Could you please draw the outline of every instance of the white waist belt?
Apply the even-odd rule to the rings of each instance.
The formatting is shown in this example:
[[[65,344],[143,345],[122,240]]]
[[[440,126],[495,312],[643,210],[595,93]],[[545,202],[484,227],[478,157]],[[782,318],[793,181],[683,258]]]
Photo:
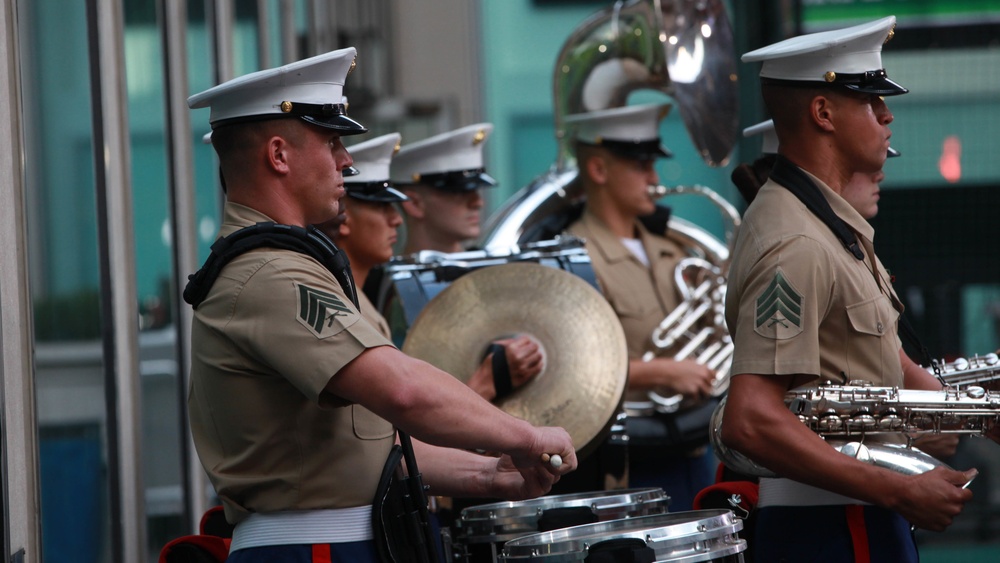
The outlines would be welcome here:
[[[784,478],[761,478],[759,482],[759,498],[757,507],[761,508],[769,506],[808,506],[870,504],[842,495]]]
[[[237,525],[234,531],[230,551],[254,547],[279,545],[341,543],[371,540],[373,536],[371,524],[371,505],[353,508],[280,512],[263,514],[259,513],[252,514]]]

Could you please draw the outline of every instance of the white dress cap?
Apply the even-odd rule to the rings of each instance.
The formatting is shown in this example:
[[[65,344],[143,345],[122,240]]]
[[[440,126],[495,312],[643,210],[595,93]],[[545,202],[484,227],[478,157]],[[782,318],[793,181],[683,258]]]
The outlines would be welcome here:
[[[392,182],[398,184],[421,184],[449,191],[468,191],[496,185],[496,181],[484,172],[483,147],[493,128],[492,123],[479,123],[434,136],[402,147],[392,160],[390,170]]]
[[[743,129],[743,136],[747,138],[758,135],[762,136],[761,154],[778,154],[778,140],[775,129],[773,120],[768,120]],[[887,157],[895,157],[902,156],[900,152],[889,146],[887,153]]]
[[[761,152],[764,154],[777,154],[778,150],[778,140],[774,126],[773,120],[768,120],[743,129],[743,136],[747,138],[759,135],[762,136]]]
[[[391,133],[346,147],[353,160],[353,165],[359,172],[345,179],[345,187],[348,196],[357,199],[376,202],[397,202],[407,200],[407,196],[392,187],[390,180],[390,164],[394,155],[400,148],[401,134]]]
[[[842,85],[856,91],[881,95],[905,94],[908,90],[887,78],[881,59],[882,45],[893,37],[896,20],[894,15],[879,20],[843,29],[814,33],[791,38],[744,54],[741,59],[745,62],[763,61],[759,77],[783,81],[816,82]]]
[[[660,122],[668,114],[671,104],[646,104],[612,108],[565,116],[565,123],[571,134],[577,141],[602,147],[622,156],[629,158],[648,160],[671,155],[661,144],[659,132]]]
[[[193,109],[211,107],[210,122],[213,128],[229,123],[265,119],[284,116],[297,117],[316,125],[337,130],[346,135],[363,133],[367,131],[362,125],[347,116],[343,95],[344,84],[355,63],[356,51],[352,46],[275,68],[243,75],[188,98],[188,106]]]

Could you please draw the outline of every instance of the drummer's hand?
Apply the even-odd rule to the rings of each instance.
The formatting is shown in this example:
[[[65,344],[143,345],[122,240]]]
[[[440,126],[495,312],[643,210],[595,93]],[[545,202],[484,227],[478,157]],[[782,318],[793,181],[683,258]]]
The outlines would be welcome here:
[[[540,468],[555,476],[560,476],[576,469],[577,465],[576,453],[569,433],[561,427],[535,427],[535,437],[532,444],[528,444],[526,449],[512,454],[513,461],[516,467],[524,473],[530,469]],[[551,459],[555,456],[559,456],[557,464]]]
[[[492,496],[510,501],[524,500],[544,495],[549,492],[553,484],[559,480],[559,476],[554,475],[538,464],[524,469],[517,468],[510,456],[504,455],[497,459],[494,472],[488,490]]]
[[[524,335],[512,338],[498,340],[493,343],[504,346],[511,382],[514,389],[518,388],[540,373],[544,366],[543,355],[538,343],[533,339]]]
[[[655,358],[650,361],[657,363],[660,374],[660,386],[677,394],[681,394],[685,399],[703,399],[711,396],[714,390],[715,372],[707,367],[692,360],[675,360],[664,358]]]

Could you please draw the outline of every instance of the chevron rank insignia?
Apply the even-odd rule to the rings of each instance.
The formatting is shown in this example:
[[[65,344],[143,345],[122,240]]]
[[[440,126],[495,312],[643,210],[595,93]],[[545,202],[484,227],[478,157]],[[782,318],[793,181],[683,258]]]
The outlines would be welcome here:
[[[303,284],[297,284],[299,292],[299,303],[297,320],[305,326],[319,338],[325,338],[337,334],[355,322],[359,315],[356,311],[345,303],[342,297],[332,293],[315,289]]]
[[[762,336],[774,339],[786,339],[791,338],[801,333],[802,297],[785,277],[780,267],[771,282],[756,300],[755,321],[755,331]]]

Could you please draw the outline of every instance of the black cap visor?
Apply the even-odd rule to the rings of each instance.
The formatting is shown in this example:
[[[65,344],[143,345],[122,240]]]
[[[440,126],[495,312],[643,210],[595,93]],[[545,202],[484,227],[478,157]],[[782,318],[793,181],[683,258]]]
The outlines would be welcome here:
[[[300,118],[312,124],[337,131],[343,136],[367,133],[368,129],[356,121],[346,115],[328,116],[319,116],[304,115]]]
[[[485,172],[483,168],[476,169],[428,174],[421,174],[418,183],[432,187],[439,190],[455,192],[466,192],[484,188],[497,186],[497,181]]]
[[[857,74],[837,74],[832,83],[842,85],[851,90],[859,92],[884,96],[899,95],[908,93],[908,89],[901,86],[888,78],[885,69],[880,69]]]
[[[669,157],[673,156],[671,152],[662,146],[660,139],[646,141],[625,141],[604,139],[598,145],[621,157],[638,160],[654,160],[660,158]]]
[[[361,182],[363,183],[349,182],[345,183],[345,188],[348,196],[354,199],[371,202],[386,203],[396,203],[410,199],[406,195],[392,187],[390,183],[386,182]]]

